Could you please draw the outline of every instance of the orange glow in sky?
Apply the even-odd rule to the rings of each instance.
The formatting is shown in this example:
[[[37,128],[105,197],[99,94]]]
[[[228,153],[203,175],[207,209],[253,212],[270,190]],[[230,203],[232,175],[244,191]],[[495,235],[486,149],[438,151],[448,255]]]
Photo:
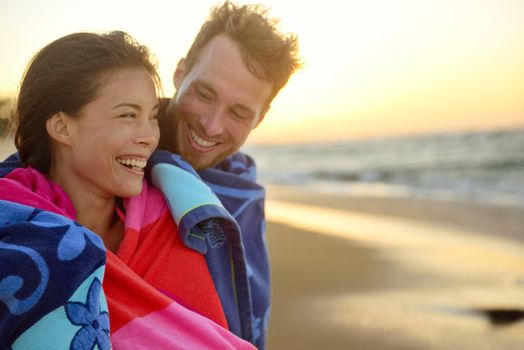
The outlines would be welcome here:
[[[266,118],[252,136],[251,142],[282,142],[325,140],[447,130],[468,130],[524,126],[524,2],[520,0],[350,0],[343,1],[329,0],[318,2],[263,0],[259,2],[271,8],[270,14],[281,19],[281,30],[298,34],[305,67],[295,75],[274,102]],[[76,31],[125,30],[150,47],[158,58],[166,94],[173,94],[171,78],[178,59],[184,55],[199,27],[216,1],[173,1],[163,0],[137,1],[20,0],[0,3],[0,95],[13,97],[26,63],[39,48],[60,36]]]

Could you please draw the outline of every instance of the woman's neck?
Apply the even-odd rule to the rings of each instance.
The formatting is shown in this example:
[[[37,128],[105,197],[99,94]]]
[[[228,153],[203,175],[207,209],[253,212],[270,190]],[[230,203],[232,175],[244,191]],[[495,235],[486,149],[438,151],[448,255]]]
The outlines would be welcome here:
[[[76,211],[76,220],[82,225],[94,232],[102,238],[106,247],[112,251],[116,251],[122,239],[124,227],[122,222],[115,212],[115,198],[101,195],[98,195],[93,191],[88,190],[87,187],[69,180],[69,177],[60,176],[58,173],[51,171],[48,177],[63,188],[71,200]]]
[[[103,237],[106,236],[106,232],[110,231],[115,222],[114,200],[100,200],[96,198],[87,198],[81,195],[74,194],[70,196],[77,213],[77,221],[84,226]],[[70,193],[66,190],[68,194]]]
[[[115,211],[115,202],[114,198],[110,201],[102,202],[94,200],[90,198],[81,197],[81,198],[72,199],[73,203],[77,212],[77,221],[81,224],[97,234],[103,239],[105,247],[114,252],[116,251],[123,237],[123,232],[124,228],[123,223],[117,215]]]

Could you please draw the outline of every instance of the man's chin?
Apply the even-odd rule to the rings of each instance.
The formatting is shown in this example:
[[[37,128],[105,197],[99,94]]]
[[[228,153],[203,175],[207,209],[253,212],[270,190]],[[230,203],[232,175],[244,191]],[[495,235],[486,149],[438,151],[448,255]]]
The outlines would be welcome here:
[[[222,148],[220,153],[216,151],[205,154],[202,154],[192,150],[190,146],[179,143],[177,146],[177,150],[181,152],[177,154],[179,154],[196,170],[201,170],[213,167],[220,163],[237,150],[235,149],[226,149]]]
[[[225,159],[226,159],[228,155],[222,155],[211,159],[204,159],[191,156],[192,157],[184,157],[184,159],[190,163],[195,170],[202,170],[204,169],[213,167],[220,163]]]
[[[196,171],[197,170],[201,170],[212,167],[219,163],[220,163],[221,160],[214,160],[212,161],[208,161],[190,162],[190,163]]]
[[[185,154],[181,154],[182,158],[188,162],[195,170],[200,170],[204,169],[213,165],[211,161],[206,161],[192,155],[187,155],[187,153]]]

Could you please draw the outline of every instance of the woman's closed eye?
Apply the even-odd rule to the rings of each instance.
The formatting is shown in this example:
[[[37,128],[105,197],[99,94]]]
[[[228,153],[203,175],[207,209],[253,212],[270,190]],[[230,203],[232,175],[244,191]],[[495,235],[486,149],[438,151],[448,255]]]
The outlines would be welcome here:
[[[136,117],[136,113],[132,112],[127,112],[129,113],[123,113],[119,115],[119,118],[128,118],[135,119]]]

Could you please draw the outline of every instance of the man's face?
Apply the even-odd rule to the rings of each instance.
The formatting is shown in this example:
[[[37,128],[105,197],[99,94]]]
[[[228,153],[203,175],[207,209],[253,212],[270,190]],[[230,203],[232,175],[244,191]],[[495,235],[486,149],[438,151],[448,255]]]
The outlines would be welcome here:
[[[173,129],[167,134],[175,140],[170,140],[176,153],[180,154],[196,169],[202,169],[215,165],[235,152],[242,146],[249,134],[261,121],[266,111],[266,105],[272,93],[272,86],[269,82],[259,79],[249,71],[242,60],[238,45],[227,36],[222,34],[215,37],[203,48],[190,71],[186,71],[184,60],[180,63],[175,74],[174,80],[177,91],[168,108],[168,117],[173,119]]]

